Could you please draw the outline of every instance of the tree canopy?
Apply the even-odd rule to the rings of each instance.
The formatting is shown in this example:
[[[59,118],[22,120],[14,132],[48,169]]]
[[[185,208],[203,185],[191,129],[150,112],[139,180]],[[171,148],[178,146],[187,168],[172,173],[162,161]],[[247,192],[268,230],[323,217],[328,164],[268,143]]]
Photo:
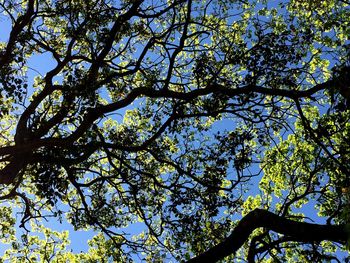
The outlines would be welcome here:
[[[0,28],[4,28],[0,44],[0,227],[0,243],[8,245],[2,261],[21,262],[256,262],[342,262],[348,259],[350,231],[350,2],[345,0],[280,1],[256,0],[76,0],[2,0],[0,4]],[[92,230],[96,235],[89,243],[90,249],[79,253],[69,250],[69,232],[51,229],[44,219],[62,221],[73,226],[75,230]],[[33,58],[42,61],[41,67],[33,67]]]

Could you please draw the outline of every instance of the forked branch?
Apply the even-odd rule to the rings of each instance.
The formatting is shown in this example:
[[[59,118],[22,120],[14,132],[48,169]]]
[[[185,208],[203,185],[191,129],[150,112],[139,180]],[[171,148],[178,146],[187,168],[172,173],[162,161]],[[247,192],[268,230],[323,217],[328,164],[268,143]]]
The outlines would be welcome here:
[[[345,225],[324,225],[301,222],[294,221],[280,216],[268,211],[261,209],[255,209],[243,217],[231,234],[222,242],[216,245],[205,252],[191,259],[186,263],[215,262],[235,253],[248,239],[250,234],[256,229],[262,227],[267,229],[292,238],[297,241],[304,242],[311,242],[327,240],[341,243],[345,243],[349,236]]]

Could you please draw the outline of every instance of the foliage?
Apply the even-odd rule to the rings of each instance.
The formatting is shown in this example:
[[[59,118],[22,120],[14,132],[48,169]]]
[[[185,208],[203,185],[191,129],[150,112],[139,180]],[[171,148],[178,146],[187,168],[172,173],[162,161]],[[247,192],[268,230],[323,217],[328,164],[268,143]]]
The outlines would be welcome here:
[[[257,208],[272,212],[281,220],[323,224],[324,228],[338,226],[348,230],[350,207],[350,59],[350,15],[349,2],[344,0],[287,1],[193,0],[156,1],[136,0],[42,1],[28,0],[24,1],[4,0],[0,2],[1,27],[11,29],[0,45],[0,135],[1,242],[10,246],[4,253],[3,261],[20,262],[125,262],[132,261],[163,262],[188,260],[225,241],[233,229],[239,230]],[[258,222],[248,240],[229,254],[225,260],[271,262],[327,262],[343,256],[336,252],[348,250],[349,235],[329,238],[326,234],[314,238],[288,234],[288,229],[260,228],[259,222],[252,218],[251,224]],[[97,235],[89,242],[89,251],[78,253],[70,252],[68,231],[58,232],[44,224],[46,218],[71,224],[76,230],[93,230]],[[34,59],[43,61],[41,67],[33,68]]]

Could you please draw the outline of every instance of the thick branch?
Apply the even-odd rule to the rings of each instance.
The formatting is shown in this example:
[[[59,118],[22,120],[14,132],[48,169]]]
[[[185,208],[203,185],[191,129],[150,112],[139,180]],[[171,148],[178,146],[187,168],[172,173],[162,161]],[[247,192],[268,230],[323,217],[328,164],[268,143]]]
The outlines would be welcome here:
[[[0,66],[2,67],[10,62],[12,57],[12,53],[17,41],[19,36],[23,31],[25,27],[29,24],[33,14],[34,14],[34,5],[35,1],[33,0],[29,0],[26,12],[23,15],[19,16],[12,29],[10,35],[6,48],[4,52],[0,57]]]
[[[187,92],[179,92],[168,90],[155,90],[142,87],[134,89],[122,100],[106,105],[102,105],[92,109],[85,115],[83,120],[79,127],[69,136],[66,138],[57,138],[39,139],[23,144],[19,145],[0,147],[0,156],[17,153],[19,151],[26,151],[34,150],[41,147],[58,145],[63,146],[69,145],[83,135],[97,119],[107,113],[112,112],[130,105],[134,100],[141,96],[153,98],[172,98],[187,101],[189,101],[197,97],[207,95],[213,93],[223,93],[231,96],[235,96],[243,94],[255,93],[293,98],[298,98],[309,97],[318,91],[326,89],[332,85],[334,81],[330,80],[324,83],[319,84],[307,90],[300,91],[277,89],[273,89],[256,86],[245,86],[240,88],[232,89],[219,85],[215,85],[202,89],[197,89]],[[40,93],[41,98],[37,100],[40,100],[47,95],[45,93],[42,97]]]
[[[297,241],[304,242],[322,241],[325,240],[343,243],[347,241],[349,233],[347,233],[345,225],[322,225],[303,222],[298,222],[284,218],[262,209],[255,209],[255,210],[246,215],[239,223],[233,231],[227,238],[227,239],[208,250],[200,255],[189,260],[188,263],[207,262],[215,262],[235,253],[248,239],[250,234],[257,228],[263,227],[276,232],[292,238]]]

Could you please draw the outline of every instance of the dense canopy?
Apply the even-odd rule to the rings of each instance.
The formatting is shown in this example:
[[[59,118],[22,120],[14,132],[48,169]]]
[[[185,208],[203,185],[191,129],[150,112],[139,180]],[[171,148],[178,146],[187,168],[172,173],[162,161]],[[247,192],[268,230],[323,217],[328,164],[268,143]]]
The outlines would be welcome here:
[[[348,255],[350,236],[350,4],[348,0],[270,0],[21,0],[1,0],[0,5],[0,159],[0,242],[6,245],[2,261],[25,262],[241,262],[346,262]],[[57,220],[64,229],[69,223],[76,230],[91,230],[96,236],[89,242],[90,248],[82,252],[70,249],[68,232],[50,228]]]

